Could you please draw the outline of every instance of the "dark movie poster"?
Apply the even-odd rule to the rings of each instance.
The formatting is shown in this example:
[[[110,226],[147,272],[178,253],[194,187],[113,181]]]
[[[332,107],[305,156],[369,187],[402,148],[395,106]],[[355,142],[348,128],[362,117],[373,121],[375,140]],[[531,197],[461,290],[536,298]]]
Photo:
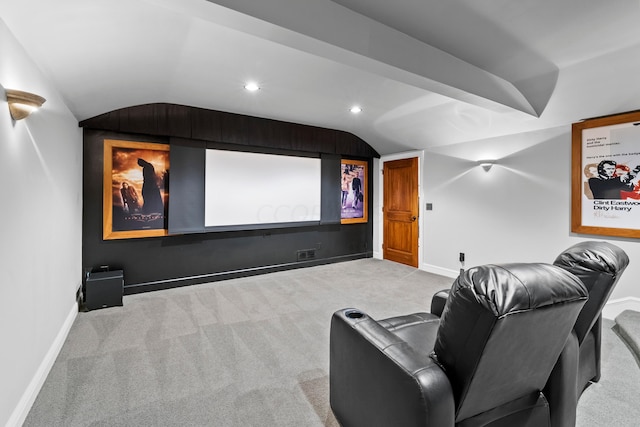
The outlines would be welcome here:
[[[167,211],[169,192],[169,145],[110,140],[105,140],[105,174],[104,178],[105,194],[105,206],[104,239],[110,239],[144,237],[166,235],[167,223]]]

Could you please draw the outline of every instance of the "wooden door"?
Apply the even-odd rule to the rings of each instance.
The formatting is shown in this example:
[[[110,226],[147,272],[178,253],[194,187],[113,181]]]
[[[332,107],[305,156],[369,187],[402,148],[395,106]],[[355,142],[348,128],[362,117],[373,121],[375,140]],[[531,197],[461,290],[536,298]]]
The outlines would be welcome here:
[[[418,197],[418,157],[393,161],[384,162],[383,173],[384,190],[383,203],[383,258],[389,260],[409,265],[414,267],[418,267],[419,202]]]

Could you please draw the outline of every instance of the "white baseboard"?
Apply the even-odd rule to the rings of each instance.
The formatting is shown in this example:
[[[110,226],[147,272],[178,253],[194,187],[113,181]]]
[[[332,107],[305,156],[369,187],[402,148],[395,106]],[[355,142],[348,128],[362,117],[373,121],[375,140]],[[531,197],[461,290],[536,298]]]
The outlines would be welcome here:
[[[430,273],[441,275],[447,277],[453,278],[453,279],[457,278],[460,273],[459,270],[453,270],[447,269],[433,265],[423,263],[420,267],[420,269]]]
[[[441,275],[447,277],[453,278],[453,279],[457,278],[459,274],[459,270],[453,270],[447,269],[433,265],[422,263],[419,267],[419,269],[430,273]],[[383,256],[382,252],[377,251],[373,251],[373,258],[382,260]]]
[[[75,301],[70,311],[61,328],[39,367],[6,424],[6,427],[17,427],[22,426],[55,361],[65,341],[78,313],[78,307]]]
[[[636,297],[625,297],[627,298],[622,298],[608,301],[602,311],[603,317],[608,319],[613,320],[621,313],[626,310],[632,310],[640,312],[640,298]]]

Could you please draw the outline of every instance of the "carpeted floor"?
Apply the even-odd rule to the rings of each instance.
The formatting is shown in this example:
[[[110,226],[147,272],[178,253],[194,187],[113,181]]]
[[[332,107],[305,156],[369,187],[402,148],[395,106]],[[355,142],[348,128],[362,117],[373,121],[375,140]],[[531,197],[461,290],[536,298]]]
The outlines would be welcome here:
[[[610,320],[604,319],[603,324],[601,370],[601,377],[600,381],[589,386],[583,393],[579,402],[577,414],[577,427],[633,427],[640,425],[640,368],[630,350],[614,331],[615,323]]]
[[[616,332],[629,348],[635,356],[640,365],[640,311],[625,310],[616,317],[615,322],[616,324],[614,329]]]
[[[337,426],[328,404],[328,349],[330,316],[335,310],[356,306],[376,319],[428,310],[431,297],[436,291],[449,287],[453,280],[387,261],[360,260],[124,297],[124,306],[80,313],[24,425],[35,426]],[[580,401],[579,426],[635,426],[640,418],[637,399],[640,389],[638,366],[626,347],[611,330],[613,323],[608,321],[604,334],[602,381],[587,390]],[[629,372],[629,357],[635,371]]]

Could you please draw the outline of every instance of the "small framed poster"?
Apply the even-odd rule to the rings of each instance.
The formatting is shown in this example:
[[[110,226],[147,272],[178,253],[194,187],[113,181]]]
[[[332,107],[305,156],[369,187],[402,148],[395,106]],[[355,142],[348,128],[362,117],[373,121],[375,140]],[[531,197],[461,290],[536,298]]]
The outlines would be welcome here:
[[[341,224],[360,223],[366,223],[368,220],[368,187],[367,176],[367,161],[342,159],[341,164]]]

